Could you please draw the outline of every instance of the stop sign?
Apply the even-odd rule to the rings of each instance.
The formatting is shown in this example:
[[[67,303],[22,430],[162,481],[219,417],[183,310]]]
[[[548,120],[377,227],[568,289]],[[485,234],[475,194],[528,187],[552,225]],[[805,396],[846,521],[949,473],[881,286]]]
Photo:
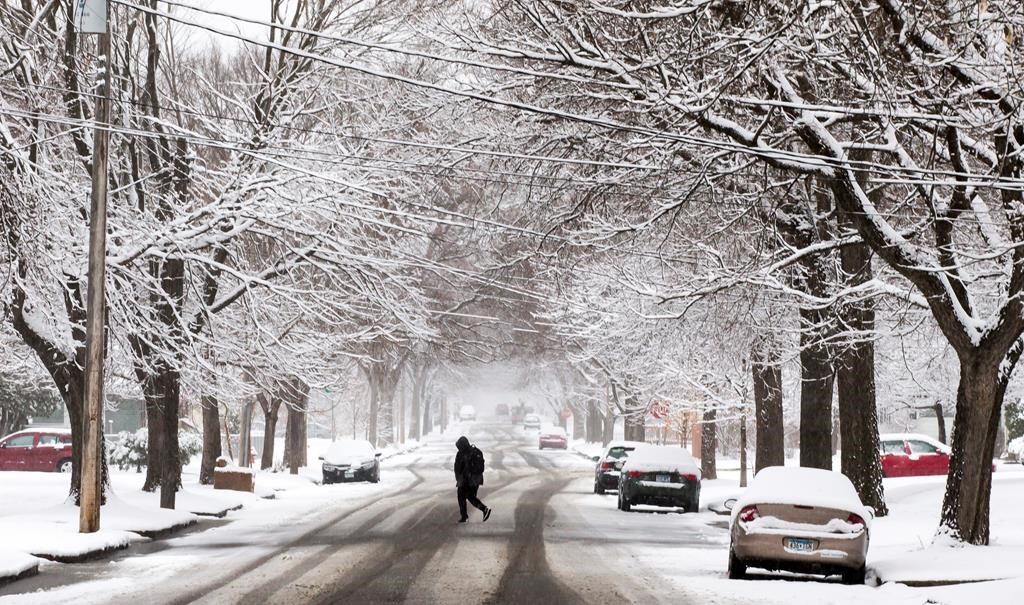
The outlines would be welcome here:
[[[566,408],[560,414],[563,419],[568,419],[573,416],[572,415],[572,411],[570,409]]]
[[[669,408],[666,402],[656,400],[651,402],[648,410],[650,415],[659,420],[665,419],[669,414]]]

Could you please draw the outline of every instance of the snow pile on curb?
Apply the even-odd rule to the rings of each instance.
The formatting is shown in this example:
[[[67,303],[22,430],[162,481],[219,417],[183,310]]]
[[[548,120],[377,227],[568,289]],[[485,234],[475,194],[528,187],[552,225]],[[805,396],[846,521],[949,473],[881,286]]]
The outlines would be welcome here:
[[[955,547],[947,546],[934,546],[907,553],[902,556],[873,561],[871,565],[879,582],[896,582],[911,585],[938,585],[948,583],[971,582],[1020,578],[1024,573],[1020,565],[1024,558],[1024,546],[981,546],[959,545]]]
[[[8,550],[0,550],[0,583],[9,580],[18,578],[36,571],[40,562],[39,558],[18,551]]]

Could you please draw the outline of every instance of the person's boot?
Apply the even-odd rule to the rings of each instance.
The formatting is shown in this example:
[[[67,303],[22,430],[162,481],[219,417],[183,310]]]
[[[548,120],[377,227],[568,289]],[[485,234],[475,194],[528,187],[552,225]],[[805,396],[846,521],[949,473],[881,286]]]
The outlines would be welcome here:
[[[487,509],[486,507],[483,513],[483,521],[485,522],[489,519],[490,515],[491,515],[492,509],[488,507]]]
[[[460,517],[458,521],[458,523],[465,523],[468,521],[468,517]]]

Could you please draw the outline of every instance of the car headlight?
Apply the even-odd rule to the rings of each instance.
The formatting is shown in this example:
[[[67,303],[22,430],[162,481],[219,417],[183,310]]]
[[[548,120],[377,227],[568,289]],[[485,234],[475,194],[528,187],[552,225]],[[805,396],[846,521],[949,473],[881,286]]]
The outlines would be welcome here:
[[[323,470],[328,471],[333,471],[337,470],[335,466],[327,464],[323,464]]]

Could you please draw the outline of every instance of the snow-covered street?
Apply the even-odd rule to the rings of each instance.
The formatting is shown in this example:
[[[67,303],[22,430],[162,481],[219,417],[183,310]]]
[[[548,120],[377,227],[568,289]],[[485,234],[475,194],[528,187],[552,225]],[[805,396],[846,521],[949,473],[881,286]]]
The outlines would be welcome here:
[[[480,498],[495,511],[486,524],[475,510],[468,524],[458,526],[452,466],[455,451],[451,436],[431,438],[421,449],[393,457],[382,464],[382,482],[321,486],[299,479],[271,500],[255,498],[223,519],[205,518],[181,536],[135,544],[128,550],[97,561],[74,564],[44,563],[40,575],[0,588],[0,603],[192,603],[720,603],[861,603],[907,604],[972,602],[988,592],[999,604],[1024,585],[1018,562],[1024,550],[1024,532],[1016,521],[1016,504],[1024,494],[1024,466],[1007,464],[997,472],[993,494],[993,547],[973,549],[938,548],[922,551],[936,528],[943,478],[889,479],[886,485],[892,516],[876,521],[868,565],[892,574],[940,574],[949,579],[1017,579],[949,587],[913,588],[897,584],[845,586],[835,580],[784,574],[755,573],[750,581],[725,579],[728,542],[727,519],[706,510],[707,501],[739,491],[729,472],[706,486],[700,514],[683,514],[642,506],[627,514],[614,508],[615,496],[593,494],[593,462],[571,450],[537,450],[535,435],[501,421],[482,421],[458,426],[487,454],[488,470]],[[989,577],[963,578],[972,569],[990,571]],[[7,501],[0,523],[17,507]]]

